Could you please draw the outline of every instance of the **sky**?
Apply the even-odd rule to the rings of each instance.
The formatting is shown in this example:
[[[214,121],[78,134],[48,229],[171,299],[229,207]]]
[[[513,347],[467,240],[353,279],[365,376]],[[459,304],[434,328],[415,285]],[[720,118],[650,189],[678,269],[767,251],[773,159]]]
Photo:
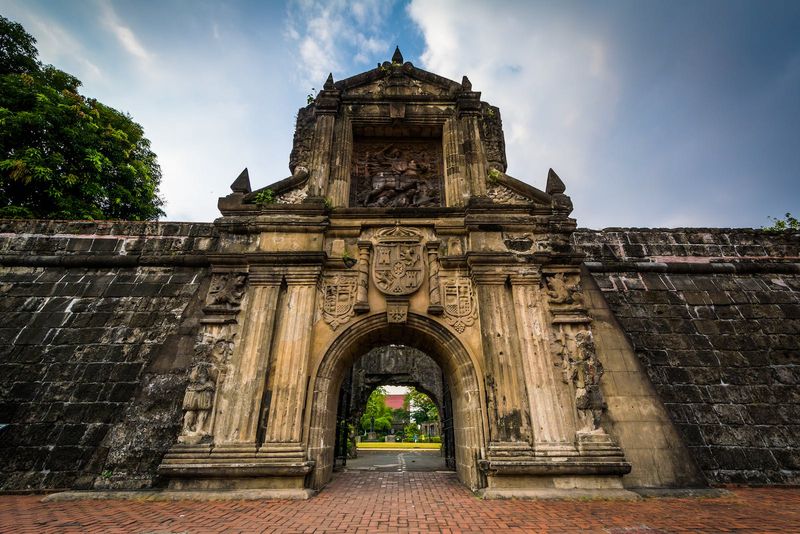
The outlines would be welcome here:
[[[296,111],[321,86],[330,71],[338,81],[389,60],[396,45],[413,65],[458,81],[466,74],[483,99],[501,108],[507,146],[508,174],[543,190],[550,166],[560,175],[575,206],[573,214],[581,227],[762,227],[788,211],[800,214],[800,2],[793,0],[626,0],[582,1],[360,0],[222,1],[0,0],[0,14],[22,24],[37,40],[41,60],[77,76],[83,82],[82,93],[130,114],[144,129],[163,170],[161,192],[166,202],[164,221],[211,221],[218,217],[217,198],[229,194],[229,185],[246,166],[254,189],[286,178]]]

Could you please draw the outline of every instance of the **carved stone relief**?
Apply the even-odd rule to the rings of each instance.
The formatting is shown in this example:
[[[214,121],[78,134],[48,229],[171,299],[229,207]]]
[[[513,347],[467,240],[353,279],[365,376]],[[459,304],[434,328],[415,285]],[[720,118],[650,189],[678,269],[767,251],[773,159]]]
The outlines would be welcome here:
[[[209,364],[201,363],[194,366],[190,374],[190,382],[186,389],[182,407],[184,412],[182,436],[184,443],[188,437],[202,437],[208,435],[206,423],[213,406],[213,400],[215,389],[215,381],[210,377]]]
[[[533,242],[532,235],[528,233],[507,233],[503,232],[503,240],[506,247],[513,252],[529,252],[533,246]]]
[[[395,300],[387,299],[387,321],[390,323],[403,323],[407,322],[408,314],[408,303],[407,299]]]
[[[216,400],[215,393],[224,381],[234,346],[233,335],[224,328],[210,327],[219,330],[216,335],[208,333],[202,334],[200,340],[195,346],[194,350],[196,363],[190,372],[188,385],[185,391],[182,407],[184,414],[182,431],[178,439],[180,443],[191,444],[206,443],[212,439],[211,432],[213,425],[212,415]]]
[[[309,182],[306,182],[303,186],[286,192],[276,197],[274,202],[277,204],[298,204],[303,202],[308,196]]]
[[[441,205],[442,175],[442,149],[440,140],[431,139],[412,141],[388,140],[356,140],[353,145],[352,170],[351,205],[370,207],[428,207]]]
[[[441,283],[444,295],[443,300],[444,315],[446,322],[452,326],[458,333],[463,333],[466,328],[473,325],[477,317],[477,309],[475,292],[470,278],[456,275],[452,277],[443,278]]]
[[[497,203],[502,204],[510,204],[514,205],[525,204],[529,204],[530,200],[514,191],[508,187],[502,184],[489,182],[487,189],[487,196]]]
[[[482,111],[482,115],[480,123],[480,134],[483,141],[488,163],[490,168],[505,172],[506,168],[506,161],[505,144],[501,117],[499,109],[482,101],[481,105]]]
[[[380,291],[388,295],[408,295],[418,290],[424,279],[424,269],[422,238],[418,232],[412,229],[400,227],[379,230],[376,236],[372,273],[374,282]]]
[[[357,292],[357,279],[355,275],[339,273],[332,275],[325,275],[322,279],[320,286],[322,296],[320,303],[323,319],[334,331],[341,325],[347,322],[353,315]]]
[[[227,272],[214,274],[208,293],[206,301],[206,305],[210,307],[221,307],[229,309],[238,309],[241,305],[241,301],[244,294],[247,280],[247,273]]]
[[[581,330],[575,336],[576,349],[574,355],[569,362],[569,375],[576,388],[576,407],[583,421],[583,427],[578,431],[589,432],[602,432],[600,425],[600,418],[606,406],[600,388],[600,380],[604,372],[603,367],[597,356],[593,337],[590,330]]]
[[[546,278],[547,290],[547,294],[551,304],[555,304],[562,308],[578,308],[583,306],[583,297],[580,286],[579,277],[576,275],[571,275],[563,273],[558,273],[554,275]]]

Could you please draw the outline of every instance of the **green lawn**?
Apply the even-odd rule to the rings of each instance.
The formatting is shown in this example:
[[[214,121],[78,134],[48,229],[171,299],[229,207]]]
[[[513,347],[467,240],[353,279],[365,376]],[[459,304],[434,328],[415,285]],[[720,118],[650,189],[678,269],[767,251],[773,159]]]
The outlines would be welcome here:
[[[360,442],[357,446],[358,449],[429,449],[436,450],[440,449],[441,443],[413,443],[391,442]]]

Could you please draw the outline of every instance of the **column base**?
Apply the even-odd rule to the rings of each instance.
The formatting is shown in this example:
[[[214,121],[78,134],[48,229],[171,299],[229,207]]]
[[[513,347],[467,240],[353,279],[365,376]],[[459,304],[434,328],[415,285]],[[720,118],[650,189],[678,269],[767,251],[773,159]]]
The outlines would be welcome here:
[[[534,498],[558,498],[559,492],[577,490],[592,492],[601,490],[605,492],[612,491],[607,496],[611,498],[625,498],[634,496],[623,489],[622,476],[630,472],[632,466],[625,460],[623,452],[607,434],[593,434],[585,435],[578,433],[575,443],[537,443],[533,448],[526,444],[490,444],[487,459],[479,461],[479,467],[486,476],[487,486],[480,494],[486,498],[523,497]],[[577,491],[573,496],[580,497],[581,493]],[[599,494],[594,498],[602,498]],[[623,492],[618,495],[614,492]]]
[[[306,475],[313,469],[314,462],[297,456],[271,457],[256,450],[255,444],[230,444],[213,447],[209,445],[196,445],[176,444],[165,456],[159,468],[159,474],[169,478],[169,490],[228,490],[251,489],[285,490],[286,498],[295,498],[304,493]]]

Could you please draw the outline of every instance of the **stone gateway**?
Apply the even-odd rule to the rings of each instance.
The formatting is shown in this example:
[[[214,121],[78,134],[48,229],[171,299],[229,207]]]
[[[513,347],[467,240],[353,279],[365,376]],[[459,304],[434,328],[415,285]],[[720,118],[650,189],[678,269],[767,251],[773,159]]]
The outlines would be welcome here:
[[[800,301],[797,235],[745,231],[679,230],[578,231],[564,183],[551,169],[541,190],[508,176],[500,110],[484,102],[466,77],[459,83],[412,66],[397,50],[391,61],[336,83],[330,75],[315,100],[298,113],[289,177],[253,191],[247,169],[231,184],[232,193],[218,201],[222,216],[212,224],[3,222],[0,290],[4,315],[2,401],[4,489],[55,487],[133,488],[163,484],[174,489],[267,489],[282,497],[305,498],[331,481],[341,423],[379,380],[413,383],[429,393],[442,410],[445,456],[463,484],[487,497],[532,496],[548,490],[601,490],[611,494],[633,487],[674,487],[733,481],[799,483],[797,335]]]
[[[223,363],[201,362],[216,370],[216,386],[192,379],[186,397],[216,392],[208,432],[198,441],[194,427],[187,425],[158,468],[173,488],[265,488],[295,492],[322,488],[332,477],[340,390],[354,363],[371,351],[392,344],[421,350],[441,367],[452,404],[454,466],[462,483],[491,496],[516,495],[547,488],[623,489],[622,478],[639,458],[627,454],[609,430],[608,404],[603,396],[604,366],[593,339],[592,322],[582,294],[581,254],[570,245],[576,222],[569,217],[572,205],[558,176],[551,170],[544,190],[538,190],[505,174],[504,142],[499,110],[481,101],[466,78],[459,84],[403,62],[398,50],[393,60],[365,73],[335,83],[330,76],[315,101],[299,113],[291,177],[253,192],[246,173],[233,184],[233,194],[221,199],[219,229],[245,237],[251,248],[242,248],[235,239],[209,259],[217,281],[208,300],[226,308],[206,307],[202,337],[235,339],[230,357]],[[664,480],[693,480],[698,476],[677,439],[659,459]],[[656,397],[640,400],[662,416],[659,432],[674,434]],[[640,371],[627,376],[630,386],[642,388],[647,379]],[[186,420],[204,417],[203,412],[191,404]]]

